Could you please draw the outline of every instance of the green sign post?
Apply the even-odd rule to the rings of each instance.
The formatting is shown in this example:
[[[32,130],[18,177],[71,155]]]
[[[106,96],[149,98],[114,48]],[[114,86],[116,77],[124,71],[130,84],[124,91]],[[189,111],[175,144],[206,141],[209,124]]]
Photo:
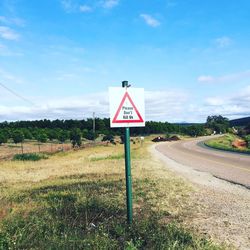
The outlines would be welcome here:
[[[145,126],[145,119],[144,96],[144,89],[138,88],[129,88],[130,86],[127,81],[122,81],[122,88],[113,87],[109,88],[110,104],[110,127],[125,127],[124,138],[125,162],[126,190],[127,216],[128,224],[132,224],[133,216],[132,191],[131,163],[130,148],[130,127],[141,127]]]
[[[129,224],[133,223],[132,222],[133,216],[132,196],[132,186],[131,167],[130,148],[130,130],[129,128],[125,128],[125,136],[124,140],[125,154],[125,165],[126,183],[126,187],[127,213],[127,219]]]
[[[129,127],[126,127],[125,129],[124,140],[125,158],[125,165],[126,183],[126,193],[127,211],[127,220],[129,224],[132,224],[133,217],[133,213],[132,194],[132,185],[131,166],[130,145],[130,131]],[[123,81],[121,86],[126,88],[128,87],[128,83],[127,81]]]

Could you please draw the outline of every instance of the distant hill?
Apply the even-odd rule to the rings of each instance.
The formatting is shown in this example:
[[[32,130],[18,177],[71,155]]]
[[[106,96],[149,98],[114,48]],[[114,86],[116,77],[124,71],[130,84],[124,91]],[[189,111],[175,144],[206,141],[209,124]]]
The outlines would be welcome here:
[[[250,124],[250,117],[243,117],[245,118],[233,119],[235,120],[230,120],[230,126],[245,126],[249,124]]]

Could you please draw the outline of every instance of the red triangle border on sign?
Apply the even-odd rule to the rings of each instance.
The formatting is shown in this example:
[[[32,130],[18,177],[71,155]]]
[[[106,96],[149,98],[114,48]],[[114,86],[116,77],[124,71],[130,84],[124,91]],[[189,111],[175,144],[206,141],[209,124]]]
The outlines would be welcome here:
[[[143,123],[144,122],[139,112],[131,98],[129,94],[127,93],[129,92],[126,92],[118,108],[117,112],[116,112],[113,121],[112,119],[112,123],[141,123],[139,122]],[[117,120],[117,118],[126,99],[127,98],[128,98],[134,109],[139,118],[138,120]]]

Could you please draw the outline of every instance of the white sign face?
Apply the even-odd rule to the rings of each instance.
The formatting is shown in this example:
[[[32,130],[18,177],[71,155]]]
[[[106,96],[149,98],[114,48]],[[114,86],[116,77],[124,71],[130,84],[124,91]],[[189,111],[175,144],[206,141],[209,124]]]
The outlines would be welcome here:
[[[145,127],[145,115],[144,92],[144,88],[131,88],[113,87],[109,88],[110,112],[110,127]]]

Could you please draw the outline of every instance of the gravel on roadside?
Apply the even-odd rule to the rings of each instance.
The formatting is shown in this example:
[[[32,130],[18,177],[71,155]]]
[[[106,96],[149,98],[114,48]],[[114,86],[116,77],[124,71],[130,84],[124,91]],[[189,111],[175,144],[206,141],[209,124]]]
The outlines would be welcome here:
[[[217,178],[208,173],[195,170],[188,166],[180,164],[165,156],[155,149],[155,144],[150,148],[150,152],[157,158],[164,162],[167,168],[181,176],[185,179],[192,183],[195,191],[191,198],[192,202],[195,207],[196,213],[191,216],[193,217],[188,219],[187,224],[202,233],[208,235],[218,242],[223,243],[232,244],[238,249],[246,250],[250,248],[250,190],[244,187],[230,183],[226,181]]]

